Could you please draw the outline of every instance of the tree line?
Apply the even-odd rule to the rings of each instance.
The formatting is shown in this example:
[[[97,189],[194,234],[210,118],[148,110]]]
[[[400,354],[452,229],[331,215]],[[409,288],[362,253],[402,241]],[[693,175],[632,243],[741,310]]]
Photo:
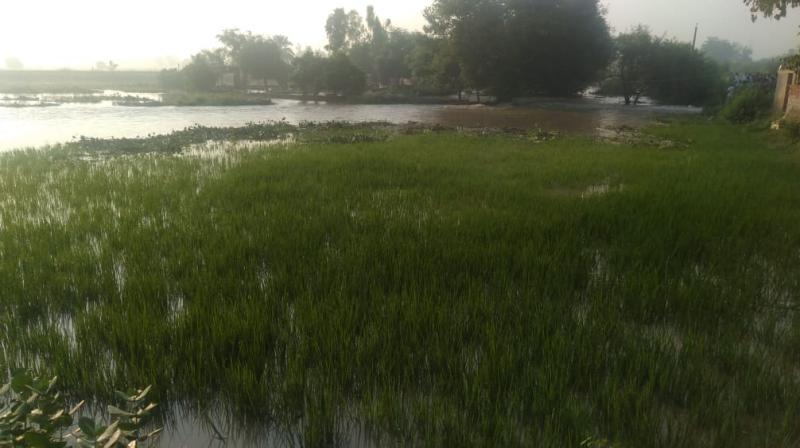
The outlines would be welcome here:
[[[724,66],[708,55],[720,53],[727,41],[707,41],[707,52],[697,51],[688,44],[656,36],[643,26],[613,37],[599,0],[435,0],[423,13],[427,23],[423,32],[411,32],[394,26],[390,20],[382,20],[372,6],[368,7],[365,16],[354,10],[336,9],[331,12],[325,25],[328,42],[325,51],[295,50],[286,36],[263,36],[237,30],[226,30],[218,36],[220,47],[195,54],[184,69],[161,72],[165,87],[210,90],[218,86],[223,76],[228,76],[236,88],[247,88],[252,80],[259,80],[261,84],[314,96],[324,92],[345,96],[358,96],[368,88],[412,90],[416,94],[460,95],[465,91],[491,95],[501,102],[522,96],[542,95],[563,96],[576,94],[593,85],[600,85],[602,91],[621,95],[632,105],[642,94],[666,103],[685,104],[705,104],[721,96]],[[733,46],[736,56],[750,58],[745,48]],[[775,14],[774,7],[764,12]]]

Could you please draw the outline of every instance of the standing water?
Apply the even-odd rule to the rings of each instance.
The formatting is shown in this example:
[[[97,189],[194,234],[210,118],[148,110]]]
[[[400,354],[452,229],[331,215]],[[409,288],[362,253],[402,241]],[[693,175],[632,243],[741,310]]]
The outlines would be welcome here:
[[[207,126],[242,126],[248,123],[285,120],[294,124],[304,121],[324,122],[329,121],[347,121],[351,122],[380,121],[395,123],[416,122],[466,127],[534,128],[568,133],[595,134],[601,129],[622,126],[640,127],[658,116],[686,113],[698,113],[697,108],[653,106],[626,107],[617,101],[609,101],[596,98],[578,98],[565,100],[537,100],[525,106],[502,106],[494,107],[481,105],[465,106],[439,105],[356,105],[304,103],[292,100],[275,100],[272,106],[172,107],[132,107],[114,106],[110,100],[92,104],[69,103],[48,107],[0,107],[0,151],[68,142],[83,136],[97,138],[127,138],[168,133],[197,124]]]

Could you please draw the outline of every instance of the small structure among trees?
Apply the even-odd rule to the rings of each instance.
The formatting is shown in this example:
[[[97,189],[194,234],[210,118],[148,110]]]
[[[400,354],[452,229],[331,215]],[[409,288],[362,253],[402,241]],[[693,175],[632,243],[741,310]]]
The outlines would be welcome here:
[[[797,67],[790,64],[786,64],[781,66],[778,71],[777,80],[773,104],[773,111],[776,115],[780,115],[795,120],[800,119],[800,77],[798,73]]]

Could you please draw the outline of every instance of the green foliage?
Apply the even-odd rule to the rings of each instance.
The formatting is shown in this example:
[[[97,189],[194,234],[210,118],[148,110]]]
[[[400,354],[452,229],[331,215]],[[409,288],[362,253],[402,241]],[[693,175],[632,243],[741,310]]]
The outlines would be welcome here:
[[[708,105],[721,102],[724,92],[724,82],[721,70],[715,63],[692,49],[690,45],[653,36],[647,28],[640,26],[629,32],[620,35],[615,39],[617,56],[611,68],[611,79],[607,80],[601,90],[608,94],[616,93],[624,96],[627,103],[635,102],[641,94],[665,104],[694,105]]]
[[[366,88],[366,75],[354,65],[348,57],[340,52],[331,56],[327,61],[325,67],[325,76],[327,89],[338,94],[348,96],[358,95],[363,93]]]
[[[56,378],[50,380],[33,377],[25,371],[17,371],[11,376],[10,381],[0,387],[0,447],[33,447],[50,448],[65,447],[66,443],[60,435],[72,425],[77,408],[65,413],[64,398],[55,390]]]
[[[325,28],[329,43],[326,48],[331,52],[335,53],[349,50],[362,41],[366,30],[364,26],[363,20],[356,10],[352,10],[346,13],[343,8],[337,8],[328,17]]]
[[[56,390],[57,378],[47,379],[34,376],[23,369],[12,373],[9,382],[0,387],[0,447],[19,448],[62,448],[68,446],[80,448],[134,448],[153,439],[161,430],[146,432],[144,428],[149,424],[156,405],[146,401],[150,387],[129,394],[116,392],[122,407],[108,406],[111,423],[105,426],[91,418],[78,415],[85,402],[68,409],[63,395]]]
[[[415,34],[393,27],[390,20],[382,22],[371,5],[367,7],[366,26],[356,11],[351,11],[347,16],[342,9],[335,10],[329,18],[328,27],[330,43],[327,48],[334,53],[341,52],[347,55],[353,64],[368,76],[371,85],[382,87],[396,83],[399,79],[411,77],[411,70],[408,61],[416,43]]]
[[[242,67],[242,53],[246,45],[253,40],[254,36],[250,31],[242,32],[238,29],[227,29],[217,36],[217,40],[224,46],[214,52],[221,56],[222,65],[233,69],[234,73],[234,83],[236,87],[244,87],[244,75]]]
[[[487,0],[437,0],[426,11],[429,32],[452,42],[453,47],[471,87],[492,92],[503,100],[522,94],[543,93],[559,95],[572,94],[584,89],[595,80],[612,56],[612,42],[598,0],[579,0],[575,1],[549,0],[539,2]]]
[[[205,51],[192,56],[192,60],[187,66],[182,69],[182,73],[186,80],[188,89],[199,91],[209,91],[214,89],[220,77],[224,70],[224,66],[217,54],[209,51]]]
[[[315,95],[324,90],[326,86],[326,59],[323,55],[313,52],[310,48],[300,56],[295,59],[293,65],[293,70],[292,81],[300,90],[304,94],[310,94]]]
[[[332,92],[343,96],[354,96],[362,94],[366,88],[366,74],[354,65],[349,57],[343,53],[336,53],[327,58],[308,50],[294,61],[294,69],[293,80],[295,84],[303,93],[315,95],[322,91]]]
[[[278,81],[283,86],[287,85],[290,72],[290,62],[293,55],[290,42],[281,36],[266,38],[260,37],[247,42],[241,50],[241,69],[247,75],[255,79],[264,80],[265,88],[269,79]]]
[[[373,47],[373,52],[377,69],[377,79],[383,84],[388,84],[396,80],[403,78],[409,78],[411,75],[411,70],[408,64],[408,60],[413,51],[417,41],[414,34],[400,29],[391,29],[388,33],[385,43],[381,44],[377,41]]]
[[[424,35],[416,35],[417,42],[408,60],[413,76],[417,83],[416,88],[420,90],[430,90],[437,93],[441,92],[452,93],[456,92],[460,95],[465,85],[461,67],[451,42],[445,39],[432,37]]]
[[[785,17],[789,8],[800,6],[800,0],[743,0],[746,5],[750,7],[754,20],[759,14],[763,14],[766,17],[780,18]]]
[[[654,39],[647,28],[640,26],[630,32],[619,35],[615,40],[617,59],[614,63],[614,67],[619,83],[619,87],[626,104],[637,103],[640,95],[647,89],[646,81],[649,77],[651,69],[651,60],[653,56],[655,43]]]
[[[792,54],[784,57],[780,59],[781,65],[788,69],[795,70],[795,71],[800,70],[800,54]]]
[[[654,47],[654,55],[651,61],[647,81],[647,95],[662,103],[671,104],[703,106],[721,101],[724,94],[725,84],[723,75],[719,67],[713,62],[707,59],[700,53],[692,49],[690,44],[662,40]]]
[[[736,93],[722,109],[720,112],[720,116],[732,123],[742,124],[752,122],[769,114],[772,103],[772,93],[756,87],[747,87]]]

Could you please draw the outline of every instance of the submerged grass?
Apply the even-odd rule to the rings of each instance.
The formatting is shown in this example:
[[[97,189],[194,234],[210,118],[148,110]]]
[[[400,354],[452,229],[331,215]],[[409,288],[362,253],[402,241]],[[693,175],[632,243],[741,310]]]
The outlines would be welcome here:
[[[0,366],[33,365],[58,374],[73,393],[106,396],[122,384],[155,384],[160,403],[206,412],[223,409],[248,428],[272,426],[291,429],[305,447],[352,443],[352,424],[366,429],[376,443],[412,446],[577,446],[588,437],[622,447],[696,447],[795,446],[800,442],[800,330],[797,299],[800,285],[800,155],[759,135],[724,125],[685,123],[651,129],[654,136],[686,143],[667,149],[641,142],[618,144],[571,138],[542,141],[503,135],[473,136],[450,132],[407,135],[330,126],[292,143],[227,145],[209,144],[186,151],[148,151],[111,141],[102,157],[86,157],[101,141],[0,157],[0,346]],[[186,146],[214,139],[188,132],[180,139]],[[359,132],[376,138],[345,138]]]

